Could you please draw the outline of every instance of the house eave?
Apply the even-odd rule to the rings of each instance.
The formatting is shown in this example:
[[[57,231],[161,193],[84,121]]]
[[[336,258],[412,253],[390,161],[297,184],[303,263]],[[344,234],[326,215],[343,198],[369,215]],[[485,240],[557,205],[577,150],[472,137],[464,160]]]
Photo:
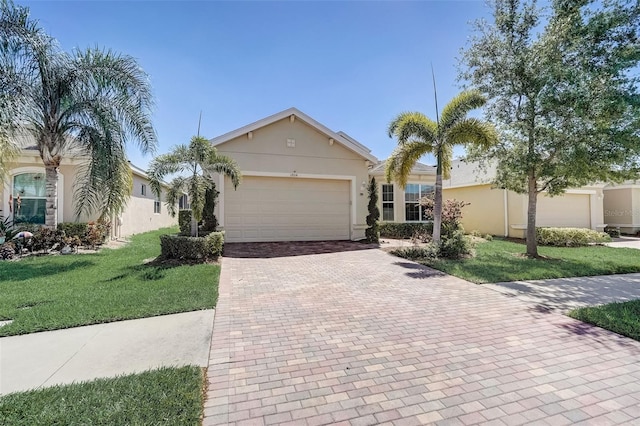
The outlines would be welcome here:
[[[331,130],[296,108],[292,107],[237,129],[209,140],[213,146],[219,146],[225,143],[250,132],[252,132],[288,117],[294,116],[345,147],[348,149],[361,156],[366,160],[373,162],[378,162],[377,158],[371,154],[367,148],[343,132],[335,132]]]

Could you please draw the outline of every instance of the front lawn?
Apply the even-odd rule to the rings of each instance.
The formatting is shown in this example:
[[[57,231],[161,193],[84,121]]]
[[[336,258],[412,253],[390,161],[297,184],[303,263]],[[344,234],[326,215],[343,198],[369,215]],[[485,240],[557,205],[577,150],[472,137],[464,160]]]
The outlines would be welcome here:
[[[457,260],[440,259],[436,260],[426,259],[414,259],[418,262],[452,275],[477,283],[489,283],[524,280],[549,279],[554,278],[631,273],[640,271],[640,251],[633,249],[614,248],[603,246],[596,246],[569,248],[551,247],[539,247],[539,254],[547,259],[530,259],[523,256],[526,250],[524,244],[498,239],[476,244],[476,258]]]
[[[7,425],[151,425],[159,424],[176,425],[199,425],[204,395],[203,389],[204,377],[203,370],[198,367],[183,367],[181,368],[164,368],[133,375],[55,387],[6,395],[0,398],[0,424]]]
[[[592,324],[639,341],[640,341],[640,299],[626,302],[614,303],[599,306],[578,308],[568,313],[568,315],[578,320]]]
[[[14,335],[100,323],[212,308],[216,304],[220,266],[211,264],[185,265],[157,264],[151,261],[160,254],[159,235],[176,231],[172,229],[165,229],[133,236],[130,244],[118,249],[103,249],[99,253],[49,256],[30,256],[19,261],[0,261],[0,320],[14,320],[10,324],[0,328],[0,336]]]

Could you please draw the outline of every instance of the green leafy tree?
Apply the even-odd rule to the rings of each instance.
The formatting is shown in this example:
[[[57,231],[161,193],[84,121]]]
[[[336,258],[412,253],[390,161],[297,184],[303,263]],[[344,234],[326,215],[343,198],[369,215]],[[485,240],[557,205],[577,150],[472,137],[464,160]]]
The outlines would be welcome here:
[[[28,9],[3,0],[0,6],[0,55],[2,59],[1,83],[3,91],[0,116],[14,124],[18,133],[10,134],[10,138],[21,137],[36,145],[45,168],[46,184],[46,201],[45,224],[54,229],[58,222],[57,206],[59,167],[65,156],[82,155],[90,159],[77,176],[74,196],[76,215],[100,213],[104,218],[123,211],[131,192],[132,180],[126,154],[126,143],[133,142],[145,153],[154,151],[157,143],[151,120],[152,95],[148,77],[133,58],[110,51],[94,48],[68,54],[60,49],[56,41],[43,32],[36,21],[30,18]]]
[[[487,151],[470,150],[468,158],[483,161],[492,160],[497,162],[496,185],[528,196],[527,231],[527,256],[537,257],[536,226],[537,195],[544,191],[551,195],[561,194],[567,189],[598,181],[617,181],[638,177],[640,145],[640,101],[638,71],[640,56],[640,5],[637,1],[617,0],[596,1],[586,0],[553,0],[550,9],[540,9],[534,0],[494,0],[493,5],[493,22],[479,21],[475,24],[475,35],[467,49],[463,51],[461,63],[461,78],[488,98],[487,118],[495,123],[501,135],[499,143]]]
[[[388,132],[390,137],[395,137],[398,141],[398,146],[387,161],[386,168],[386,175],[387,181],[393,180],[402,186],[406,186],[407,180],[415,163],[425,154],[433,154],[436,159],[436,179],[433,215],[433,241],[439,244],[441,236],[442,208],[442,179],[450,176],[453,147],[459,145],[470,147],[474,146],[481,150],[487,149],[497,143],[495,130],[493,126],[476,118],[466,117],[469,112],[483,106],[486,100],[478,91],[466,91],[459,94],[446,105],[436,121],[431,120],[423,114],[418,112],[406,112],[401,114],[391,122]]]
[[[369,198],[368,209],[369,213],[366,218],[366,222],[368,227],[365,231],[367,241],[371,243],[379,243],[379,226],[378,221],[380,217],[380,214],[378,206],[378,190],[375,178],[373,176],[369,182],[368,191]]]
[[[147,172],[150,178],[150,186],[156,196],[160,197],[162,188],[162,181],[167,175],[179,174],[170,182],[166,197],[166,204],[171,215],[176,216],[176,206],[181,195],[187,192],[192,212],[192,236],[198,236],[197,224],[202,220],[207,190],[216,189],[212,176],[217,173],[222,174],[230,178],[235,189],[239,185],[241,178],[240,169],[234,160],[226,156],[218,154],[216,149],[204,137],[196,136],[191,139],[190,145],[178,145],[169,153],[157,156],[151,163]]]

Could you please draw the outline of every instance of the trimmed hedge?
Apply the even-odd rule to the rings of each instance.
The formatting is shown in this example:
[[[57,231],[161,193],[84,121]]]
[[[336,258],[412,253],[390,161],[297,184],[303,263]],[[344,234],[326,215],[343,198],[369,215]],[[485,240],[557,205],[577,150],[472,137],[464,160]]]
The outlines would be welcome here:
[[[178,213],[178,220],[180,231],[180,235],[185,236],[191,236],[191,230],[192,210],[180,210]]]
[[[587,246],[591,244],[597,244],[611,241],[611,238],[608,234],[585,228],[536,228],[537,243],[541,245],[563,247],[572,247]]]
[[[204,237],[194,237],[179,235],[160,235],[161,245],[161,257],[167,259],[190,260],[200,260],[204,261],[217,259],[222,253],[224,242],[224,232],[213,232]]]
[[[421,223],[405,223],[383,222],[379,226],[380,237],[398,239],[408,239],[413,237],[416,233],[416,232],[432,234],[433,229],[433,225],[431,222]]]

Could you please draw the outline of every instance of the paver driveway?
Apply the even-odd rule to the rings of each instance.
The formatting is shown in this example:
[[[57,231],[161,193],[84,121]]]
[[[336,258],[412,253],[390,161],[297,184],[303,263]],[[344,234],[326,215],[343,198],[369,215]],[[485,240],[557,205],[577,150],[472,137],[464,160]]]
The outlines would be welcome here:
[[[640,343],[554,313],[532,310],[524,302],[434,271],[374,249],[315,254],[310,245],[288,250],[293,256],[279,257],[278,246],[264,245],[271,258],[238,257],[244,246],[234,246],[224,259],[211,350],[204,424],[285,424],[308,425],[336,423],[353,424],[517,424],[530,423],[558,425],[582,422],[589,424],[633,423],[640,415]]]

